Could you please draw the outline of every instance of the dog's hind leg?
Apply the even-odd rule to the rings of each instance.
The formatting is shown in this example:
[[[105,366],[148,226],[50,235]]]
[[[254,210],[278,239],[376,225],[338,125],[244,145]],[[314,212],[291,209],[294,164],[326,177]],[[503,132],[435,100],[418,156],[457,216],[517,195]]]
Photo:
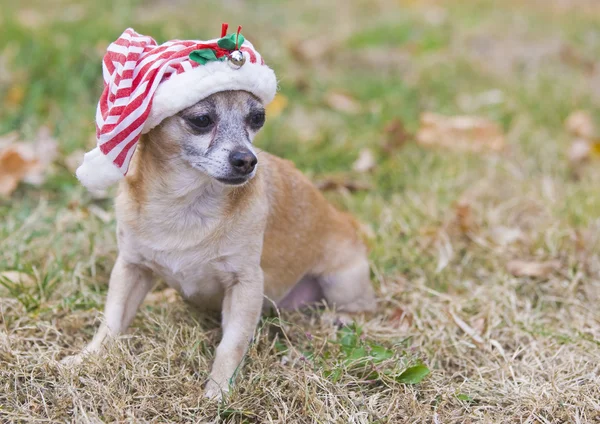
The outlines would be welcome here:
[[[132,321],[138,309],[145,297],[152,287],[152,272],[137,265],[126,262],[122,257],[118,257],[111,274],[108,293],[105,307],[104,320],[93,339],[83,350],[81,354],[64,358],[62,363],[80,363],[86,354],[98,352],[109,339],[125,331]]]
[[[366,257],[360,257],[352,261],[348,261],[346,266],[327,272],[320,276],[319,281],[327,303],[335,307],[337,311],[350,313],[374,311],[376,306],[375,294],[370,281],[370,276],[369,265]]]

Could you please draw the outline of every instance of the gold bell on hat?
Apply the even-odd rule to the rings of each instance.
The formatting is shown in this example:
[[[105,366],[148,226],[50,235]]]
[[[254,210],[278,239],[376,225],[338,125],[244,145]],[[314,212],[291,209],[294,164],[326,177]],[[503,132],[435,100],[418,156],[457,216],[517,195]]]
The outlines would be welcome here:
[[[236,50],[232,52],[227,56],[227,61],[231,68],[235,69],[239,69],[240,68],[245,64],[246,59],[243,53],[240,50]]]

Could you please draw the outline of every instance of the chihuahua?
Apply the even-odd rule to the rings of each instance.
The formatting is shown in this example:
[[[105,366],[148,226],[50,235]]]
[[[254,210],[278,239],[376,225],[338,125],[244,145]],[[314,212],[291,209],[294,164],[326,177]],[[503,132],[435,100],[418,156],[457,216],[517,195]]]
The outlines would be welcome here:
[[[246,91],[222,91],[208,97],[164,121],[144,136],[134,156],[128,175],[120,184],[116,200],[117,234],[119,253],[110,277],[104,322],[91,342],[80,355],[65,358],[65,363],[80,363],[84,355],[100,351],[106,341],[127,329],[157,276],[179,291],[184,298],[206,310],[220,310],[222,315],[222,336],[205,390],[205,397],[220,398],[229,390],[230,381],[244,357],[263,309],[275,306],[292,309],[323,300],[340,312],[351,313],[374,310],[376,303],[370,280],[366,248],[362,241],[357,222],[349,215],[334,208],[292,163],[256,149],[251,142],[265,122],[265,110],[258,99]]]

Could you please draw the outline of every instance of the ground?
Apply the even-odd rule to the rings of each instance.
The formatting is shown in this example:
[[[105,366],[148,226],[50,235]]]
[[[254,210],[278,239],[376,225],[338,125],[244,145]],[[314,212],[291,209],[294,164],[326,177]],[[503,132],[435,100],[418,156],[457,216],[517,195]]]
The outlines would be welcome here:
[[[60,154],[41,185],[21,184],[13,194],[0,199],[0,354],[0,422],[49,421],[147,421],[420,423],[488,422],[575,423],[600,422],[600,162],[573,164],[567,156],[572,138],[563,123],[575,109],[597,112],[600,99],[600,9],[594,1],[488,0],[297,2],[211,1],[2,2],[0,10],[0,135],[12,131],[31,141],[44,125],[58,141]],[[131,330],[102,355],[73,371],[58,366],[60,358],[78,352],[91,337],[101,318],[109,273],[116,256],[115,226],[111,195],[94,199],[75,181],[72,164],[81,150],[93,146],[95,104],[101,89],[100,55],[128,25],[161,41],[174,38],[214,38],[223,22],[240,25],[278,75],[281,94],[256,145],[295,162],[311,179],[329,189],[327,197],[362,220],[371,248],[372,280],[378,295],[378,312],[357,318],[356,327],[340,328],[333,311],[282,312],[263,319],[228,401],[205,401],[202,388],[220,335],[217,317],[203,316],[164,290],[144,304]],[[414,140],[422,112],[480,116],[498,123],[507,140],[502,152],[472,152],[422,146]],[[353,171],[353,165],[364,147],[376,161]],[[29,277],[13,283],[6,271],[17,271]]]

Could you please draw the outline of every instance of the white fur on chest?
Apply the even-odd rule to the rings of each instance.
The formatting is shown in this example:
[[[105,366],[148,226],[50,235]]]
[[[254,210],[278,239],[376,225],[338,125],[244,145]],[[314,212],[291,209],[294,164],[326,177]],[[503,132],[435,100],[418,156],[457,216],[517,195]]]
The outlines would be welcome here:
[[[195,216],[189,213],[183,218],[179,216],[169,216],[166,212],[167,217],[161,222],[140,222],[144,228],[154,228],[153,232],[146,230],[141,233],[128,228],[126,224],[119,224],[119,244],[120,252],[128,262],[139,264],[152,270],[156,276],[160,277],[172,287],[176,289],[186,298],[217,298],[231,280],[231,274],[236,272],[235,257],[239,255],[238,246],[229,243],[221,237],[215,237],[212,233],[220,223],[214,216]],[[169,218],[176,221],[170,222]]]
[[[145,204],[143,209],[129,209],[116,207],[119,226],[118,234],[120,254],[130,263],[136,263],[148,268],[187,298],[201,299],[205,298],[210,302],[218,299],[226,287],[231,284],[240,271],[259,266],[262,247],[263,232],[254,227],[257,223],[264,222],[265,207],[257,203],[243,215],[228,215],[226,198],[222,193],[208,185],[180,196],[156,196]]]
[[[186,298],[212,298],[222,292],[228,284],[231,284],[232,276],[239,267],[236,263],[236,253],[226,248],[219,248],[220,243],[209,243],[201,242],[194,246],[184,249],[173,249],[161,250],[140,241],[130,236],[122,244],[122,252],[128,261],[137,263],[152,270],[155,274],[163,279],[172,287],[176,289]]]

